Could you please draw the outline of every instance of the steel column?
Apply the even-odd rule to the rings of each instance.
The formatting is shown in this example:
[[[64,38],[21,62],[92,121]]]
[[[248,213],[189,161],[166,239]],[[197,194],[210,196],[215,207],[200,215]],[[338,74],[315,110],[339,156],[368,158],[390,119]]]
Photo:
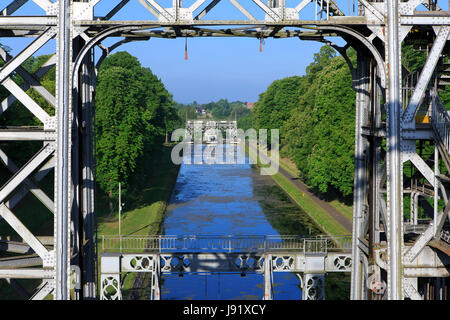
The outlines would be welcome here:
[[[69,183],[70,167],[70,147],[69,143],[70,139],[70,109],[71,91],[69,86],[70,82],[71,49],[70,26],[70,0],[59,0],[58,22],[59,26],[57,42],[57,53],[58,57],[57,72],[57,106],[56,110],[57,118],[57,145],[55,181],[55,202],[56,206],[55,213],[55,234],[56,264],[55,268],[56,278],[56,283],[55,298],[58,300],[65,300],[69,299],[69,270],[70,266],[69,237],[70,216],[69,203],[70,188]]]
[[[302,296],[302,300],[325,300],[325,274],[312,274],[306,273],[304,276]]]
[[[82,89],[81,96],[82,94],[81,127],[81,143],[82,147],[81,158],[81,193],[82,243],[81,249],[82,253],[81,257],[84,271],[82,277],[84,294],[84,298],[91,299],[95,298],[96,294],[95,286],[96,278],[96,270],[95,266],[96,256],[96,223],[94,202],[95,198],[94,191],[95,187],[93,167],[94,169],[93,148],[93,121],[94,117],[93,102],[93,94],[95,83],[95,74],[91,55],[89,55],[82,67]]]
[[[387,186],[388,192],[387,196],[388,218],[387,234],[388,262],[388,296],[390,300],[397,300],[402,299],[402,244],[403,240],[402,223],[402,205],[403,201],[402,188],[402,168],[400,148],[401,138],[400,118],[401,114],[400,90],[401,72],[399,31],[399,0],[387,0],[387,33],[386,50],[388,75],[387,82],[387,105],[386,109],[387,117],[386,123],[387,145]]]
[[[368,94],[369,90],[369,69],[368,60],[360,54],[358,56],[356,77],[353,81],[356,92],[355,148],[354,191],[353,228],[352,236],[353,248],[352,252],[353,256],[351,290],[351,299],[356,300],[363,299],[363,293],[361,290],[363,281],[362,258],[362,253],[359,247],[359,238],[364,237],[365,229],[365,224],[368,218],[368,164],[369,146],[367,138],[362,135],[362,127],[367,124],[368,120],[370,102]]]
[[[273,300],[273,281],[272,260],[272,255],[269,254],[264,257],[264,296],[263,300]]]

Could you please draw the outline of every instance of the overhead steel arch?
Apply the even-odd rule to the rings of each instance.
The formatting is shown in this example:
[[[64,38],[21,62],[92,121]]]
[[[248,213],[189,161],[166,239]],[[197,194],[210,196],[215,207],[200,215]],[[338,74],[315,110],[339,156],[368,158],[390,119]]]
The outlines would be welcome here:
[[[97,34],[86,43],[78,54],[74,63],[72,74],[72,89],[78,89],[78,76],[80,68],[85,57],[93,47],[94,47],[106,38],[113,36],[119,32],[127,32],[137,30],[141,30],[154,29],[159,27],[154,27],[130,25],[122,25],[109,28]],[[331,30],[339,33],[343,33],[352,37],[367,49],[372,55],[375,60],[380,71],[380,84],[383,90],[386,88],[386,79],[387,73],[384,61],[381,55],[375,46],[364,36],[360,33],[348,27],[342,26],[328,26],[316,25],[317,30],[327,31]],[[133,40],[124,39],[114,44],[111,48],[115,49],[120,46]],[[99,60],[98,67],[103,60],[105,56],[102,56]]]
[[[72,90],[78,89],[78,77],[80,69],[84,59],[89,52],[92,48],[103,40],[119,32],[124,31],[140,30],[149,29],[148,27],[143,28],[138,26],[133,26],[127,25],[129,26],[117,26],[109,28],[99,33],[89,40],[83,47],[78,54],[75,60],[73,69],[72,74]],[[120,45],[124,43],[119,43]]]
[[[380,79],[380,84],[383,89],[387,88],[386,87],[387,72],[386,70],[385,63],[381,55],[377,49],[374,44],[373,44],[365,37],[360,33],[354,30],[344,26],[322,26],[318,25],[317,28],[319,30],[330,30],[337,31],[341,33],[344,33],[352,37],[369,50],[373,57],[376,61],[379,68],[381,74]]]

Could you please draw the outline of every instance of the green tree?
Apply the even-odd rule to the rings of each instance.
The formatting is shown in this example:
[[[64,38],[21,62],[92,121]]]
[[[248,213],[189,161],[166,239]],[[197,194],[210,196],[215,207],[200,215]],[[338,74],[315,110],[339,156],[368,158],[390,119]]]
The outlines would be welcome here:
[[[314,59],[312,63],[306,67],[306,74],[311,77],[312,76],[323,69],[327,65],[331,58],[335,57],[336,56],[336,52],[332,47],[325,45],[327,46],[322,46],[319,52],[315,54],[314,55]]]
[[[425,63],[427,56],[426,57],[426,52],[414,49],[413,45],[402,45],[401,51],[402,55],[402,63],[405,68],[411,73],[413,73],[417,71],[420,71]]]
[[[253,119],[253,125],[255,129],[280,129],[280,135],[283,136],[284,134],[282,127],[285,121],[288,120],[291,115],[291,111],[298,106],[298,101],[299,97],[298,92],[299,88],[304,84],[304,78],[296,76],[274,81],[267,89],[264,93],[260,94],[258,101],[256,103],[252,113]],[[271,141],[270,130],[268,133],[268,141]]]
[[[177,108],[177,112],[178,116],[180,119],[182,127],[184,127],[186,123],[187,120],[192,120],[197,119],[197,115],[195,111],[195,107],[190,105],[186,105],[178,104]]]
[[[111,200],[117,195],[118,183],[127,181],[131,172],[135,170],[138,157],[142,155],[144,148],[145,132],[147,128],[147,124],[141,114],[145,113],[143,102],[144,100],[142,84],[132,71],[119,67],[111,67],[101,71],[97,87],[96,100],[96,123],[97,147],[96,151],[97,165],[97,180],[103,190],[107,191]]]
[[[309,185],[324,194],[332,190],[343,196],[351,195],[353,185],[355,94],[351,86],[352,82],[350,71],[344,59],[338,56],[332,48],[324,46],[314,56],[314,60],[306,69],[306,75],[302,77],[296,76],[274,81],[265,92],[261,94],[252,112],[252,123],[254,128],[280,129],[281,147],[281,155],[291,158],[299,169],[302,179]],[[355,60],[356,54],[354,50],[348,50],[349,59]]]
[[[240,117],[237,121],[237,127],[243,130],[244,131],[248,130],[248,129],[252,128],[252,118],[250,114],[249,115],[242,117]]]
[[[96,152],[97,160],[97,180],[104,191],[109,194],[111,211],[112,209],[112,200],[118,196],[118,183],[122,181],[123,193],[139,191],[139,183],[145,176],[144,171],[149,169],[145,165],[149,160],[152,152],[156,150],[179,122],[172,98],[160,80],[147,68],[143,68],[137,59],[126,52],[119,52],[106,58],[99,71],[96,95],[96,126],[97,146]]]

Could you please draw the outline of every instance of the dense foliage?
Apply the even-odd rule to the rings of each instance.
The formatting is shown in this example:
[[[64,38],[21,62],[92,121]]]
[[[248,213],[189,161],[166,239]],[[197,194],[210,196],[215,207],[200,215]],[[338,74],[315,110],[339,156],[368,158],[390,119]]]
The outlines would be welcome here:
[[[204,104],[199,104],[195,101],[191,104],[177,104],[177,108],[179,117],[184,121],[187,119],[208,118],[219,120],[231,120],[238,119],[250,116],[251,111],[246,107],[246,103],[239,101],[230,102],[226,99],[221,99],[216,102],[211,102]]]
[[[352,88],[352,80],[349,68],[342,57],[336,55],[335,51],[330,46],[323,46],[320,51],[314,55],[314,60],[306,69],[306,75],[301,77],[294,76],[274,81],[259,98],[252,113],[251,120],[247,121],[255,128],[280,129],[281,147],[281,155],[292,159],[299,169],[301,177],[306,183],[321,193],[337,192],[341,197],[351,195],[353,186],[354,152],[355,93]],[[417,50],[411,45],[403,45],[402,50],[402,62],[406,73],[420,72],[426,60],[426,52]],[[441,98],[448,109],[450,109],[450,89],[440,93]],[[356,52],[350,48],[347,53],[354,66],[356,61]]]
[[[255,129],[282,129],[283,124],[288,120],[291,115],[291,110],[295,109],[298,105],[298,91],[305,83],[303,78],[295,76],[273,82],[264,93],[260,94],[258,101],[257,101],[253,115],[253,124]],[[284,131],[279,133],[283,135]]]
[[[96,95],[96,117],[95,121],[96,137],[97,180],[101,187],[112,198],[118,196],[118,182],[122,183],[124,193],[136,186],[136,177],[144,173],[139,171],[147,166],[139,166],[167,137],[167,133],[176,128],[179,120],[171,96],[162,83],[148,68],[142,67],[136,58],[125,52],[118,52],[105,59],[99,71]]]
[[[341,195],[346,196],[352,193],[353,179],[353,165],[355,104],[355,94],[351,85],[351,75],[348,67],[342,57],[338,57],[332,48],[325,46],[315,55],[314,60],[307,68],[305,77],[291,77],[275,81],[268,87],[267,91],[260,95],[252,114],[253,125],[257,128],[272,129],[280,129],[281,145],[281,155],[291,158],[295,162],[301,173],[301,177],[306,183],[324,193],[336,189]],[[348,52],[353,57],[355,52]]]

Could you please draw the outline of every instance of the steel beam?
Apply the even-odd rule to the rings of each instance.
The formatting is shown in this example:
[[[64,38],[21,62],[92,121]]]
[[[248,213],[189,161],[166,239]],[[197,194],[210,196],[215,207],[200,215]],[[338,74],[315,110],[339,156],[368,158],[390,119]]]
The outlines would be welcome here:
[[[0,83],[3,84],[4,80],[10,76],[12,72],[13,72],[24,62],[29,58],[38,50],[43,46],[51,39],[55,36],[55,28],[49,28],[41,35],[29,45],[16,56],[8,61],[0,70]],[[0,24],[1,26],[1,19]]]
[[[44,280],[38,288],[36,292],[34,294],[30,299],[31,300],[42,300],[54,291],[54,286],[55,288],[54,281],[52,280]]]
[[[14,174],[14,175],[0,190],[0,203],[4,201],[19,185],[25,181],[25,179],[29,177],[33,171],[37,169],[53,152],[53,148],[47,143],[27,164]]]
[[[50,212],[54,213],[54,204],[53,200],[48,197],[44,192],[40,192],[38,188],[34,188],[32,185],[28,185],[25,181],[25,185],[10,198],[6,203],[8,208],[12,209],[27,195],[30,190],[36,196],[50,211]],[[34,176],[34,181],[39,181],[47,175],[54,167],[54,157],[52,157],[44,164]]]
[[[6,16],[11,15],[17,10],[23,6],[29,0],[13,0],[12,2],[3,9],[0,12],[0,16]]]
[[[69,278],[70,258],[69,254],[70,218],[69,202],[70,188],[69,184],[70,168],[70,149],[69,144],[71,127],[69,122],[71,97],[70,80],[71,52],[70,21],[71,17],[70,12],[70,0],[60,0],[58,4],[58,22],[57,53],[58,59],[56,75],[57,91],[57,107],[56,111],[57,119],[57,142],[55,182],[55,237],[56,263],[55,267],[56,275],[56,283],[55,298],[58,300],[66,300],[70,298],[69,291]]]
[[[443,49],[445,45],[450,34],[450,26],[441,26],[437,35],[437,37],[429,53],[426,61],[412,95],[408,105],[406,109],[402,115],[403,127],[408,128],[414,128],[414,117],[417,109],[423,98],[424,93],[435,70],[438,61],[441,55]]]
[[[52,213],[54,208],[54,204],[52,200],[39,188],[28,178],[24,180],[24,188],[26,192],[30,191],[49,209]],[[2,162],[6,165],[9,170],[13,173],[17,172],[19,170],[18,168],[10,158],[0,149],[0,158]],[[13,206],[9,207],[9,209],[13,207],[15,203],[13,202]],[[10,202],[11,204],[11,201],[7,201]]]
[[[13,269],[26,268],[39,267],[43,265],[43,259],[37,255],[36,254],[32,254],[30,255],[24,255],[16,256],[5,258],[0,259],[0,269]]]
[[[25,242],[29,244],[32,249],[43,259],[46,259],[49,252],[42,244],[22,223],[4,204],[0,204],[0,214],[11,226],[24,240]]]
[[[272,255],[269,254],[265,256],[264,263],[264,296],[263,300],[273,300],[273,284],[272,259]]]
[[[109,20],[125,6],[130,0],[121,0],[111,11],[110,10],[106,16],[105,14],[104,20]]]
[[[17,279],[52,279],[54,275],[53,276],[53,271],[47,269],[27,268],[24,268],[20,269],[0,269],[0,278],[4,279],[8,278]]]
[[[43,64],[41,68],[36,72],[35,76],[31,75],[28,76],[28,72],[27,72],[22,74],[26,80],[20,87],[23,91],[27,91],[30,88],[36,89],[50,104],[55,105],[55,99],[48,91],[40,84],[38,80],[40,80],[55,64],[56,55],[52,55],[47,62]],[[6,111],[17,99],[14,95],[11,94],[1,102],[0,109],[0,114]],[[4,58],[5,62],[8,57],[5,51]],[[19,67],[18,72],[23,68]],[[4,51],[0,47],[0,52]]]
[[[0,141],[55,141],[55,136],[54,131],[34,130],[4,130],[0,129]]]
[[[93,133],[94,127],[93,118],[94,120],[93,96],[96,80],[93,63],[88,56],[84,65],[83,63],[82,70],[83,76],[81,77],[82,81],[82,123],[84,123],[81,140],[82,146],[81,162],[82,166],[81,171],[81,177],[82,193],[81,197],[83,233],[82,236],[83,241],[82,245],[83,261],[83,273],[84,297],[88,299],[94,299],[96,296],[96,263],[96,236],[95,232],[96,228],[95,196],[94,159]]]
[[[45,100],[53,106],[55,105],[55,98],[45,87],[41,85],[37,79],[26,71],[23,67],[19,66],[15,71],[25,80],[25,84],[19,88],[32,88],[38,92]],[[8,61],[13,58],[2,48],[0,48],[0,55],[4,61]],[[39,74],[38,79],[44,75],[41,70],[43,69],[47,71],[49,70],[42,67],[38,70]],[[52,59],[53,56],[48,59],[53,60]],[[48,61],[43,65],[47,65]]]
[[[362,260],[361,251],[358,246],[359,238],[364,237],[364,222],[368,213],[367,207],[368,183],[367,178],[369,147],[367,137],[362,135],[362,127],[367,123],[368,119],[370,102],[368,97],[369,87],[369,67],[367,59],[358,53],[357,72],[354,80],[354,87],[356,91],[356,106],[355,129],[355,158],[354,181],[354,193],[352,236],[353,248],[352,252],[353,258],[351,288],[351,299],[356,300],[363,299],[362,284],[363,280],[362,275]]]
[[[30,27],[41,27],[56,26],[55,17],[49,16],[0,16],[0,26],[8,26],[9,28]]]
[[[15,83],[11,78],[8,78],[3,81],[2,85],[7,89],[30,111],[44,124],[50,117],[46,111],[44,110]]]
[[[401,300],[403,292],[402,287],[402,246],[403,240],[402,219],[402,177],[401,150],[400,146],[401,142],[400,114],[401,110],[400,80],[401,76],[400,50],[399,29],[399,0],[387,0],[387,25],[386,62],[388,66],[387,91],[386,97],[387,103],[386,108],[387,118],[386,122],[387,140],[387,183],[388,193],[387,197],[388,215],[387,235],[388,247],[388,298],[391,300]]]

